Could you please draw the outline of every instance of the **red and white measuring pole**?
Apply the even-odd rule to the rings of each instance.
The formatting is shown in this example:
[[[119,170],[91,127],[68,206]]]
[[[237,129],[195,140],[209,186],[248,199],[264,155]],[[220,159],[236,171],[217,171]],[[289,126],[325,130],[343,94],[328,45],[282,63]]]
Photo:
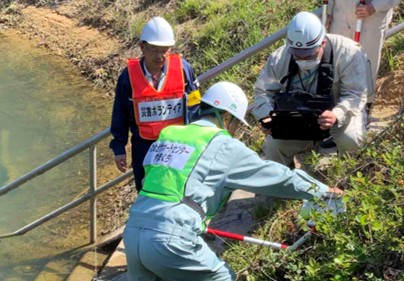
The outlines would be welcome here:
[[[325,28],[326,26],[327,16],[328,0],[324,0],[322,6],[322,23]]]
[[[292,251],[295,250],[311,237],[312,233],[315,232],[314,225],[312,225],[310,230],[308,231],[292,245],[288,245],[281,243],[272,242],[245,236],[243,235],[232,233],[214,229],[208,228],[205,231],[205,233],[212,234],[217,236],[245,242],[253,244],[260,245],[277,249],[290,250]]]
[[[354,41],[359,43],[360,39],[361,32],[362,26],[362,19],[358,19],[356,23],[355,33],[354,37]],[[366,5],[366,1],[364,0],[360,0],[359,3],[359,5]]]

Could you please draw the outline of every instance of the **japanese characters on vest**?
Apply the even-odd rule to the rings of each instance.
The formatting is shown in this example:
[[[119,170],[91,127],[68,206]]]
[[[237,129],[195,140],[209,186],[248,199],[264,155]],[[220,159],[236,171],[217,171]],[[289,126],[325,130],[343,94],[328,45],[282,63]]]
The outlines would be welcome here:
[[[160,90],[155,89],[147,80],[142,70],[140,59],[128,59],[128,68],[132,92],[132,96],[136,123],[139,129],[139,133],[142,138],[152,140],[156,140],[161,130],[167,126],[172,125],[180,125],[184,124],[185,106],[184,90],[185,86],[183,70],[181,56],[177,54],[170,54],[167,58],[167,71],[164,83]]]

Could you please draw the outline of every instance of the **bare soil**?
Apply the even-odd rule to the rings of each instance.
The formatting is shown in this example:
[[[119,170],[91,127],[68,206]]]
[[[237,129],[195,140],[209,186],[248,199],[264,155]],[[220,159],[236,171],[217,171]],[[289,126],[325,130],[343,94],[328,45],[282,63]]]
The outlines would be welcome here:
[[[394,117],[403,112],[404,106],[404,69],[399,69],[387,75],[378,79],[376,85],[376,96],[374,105],[374,109],[372,111],[372,117],[380,119],[386,119]],[[401,56],[404,57],[404,54]]]

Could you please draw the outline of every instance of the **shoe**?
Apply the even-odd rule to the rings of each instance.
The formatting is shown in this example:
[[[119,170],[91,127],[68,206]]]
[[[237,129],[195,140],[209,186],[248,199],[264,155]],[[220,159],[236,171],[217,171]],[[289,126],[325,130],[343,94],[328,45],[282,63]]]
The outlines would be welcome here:
[[[332,137],[330,137],[324,140],[320,143],[320,147],[326,149],[332,148],[336,147],[336,146],[335,142],[334,142]]]

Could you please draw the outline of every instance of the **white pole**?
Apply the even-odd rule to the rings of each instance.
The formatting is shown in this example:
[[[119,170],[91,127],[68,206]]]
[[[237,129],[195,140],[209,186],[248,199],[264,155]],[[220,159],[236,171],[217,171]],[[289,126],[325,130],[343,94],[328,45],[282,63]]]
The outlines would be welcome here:
[[[323,2],[322,9],[322,23],[324,27],[326,27],[327,17],[327,16],[328,0],[324,0]]]

